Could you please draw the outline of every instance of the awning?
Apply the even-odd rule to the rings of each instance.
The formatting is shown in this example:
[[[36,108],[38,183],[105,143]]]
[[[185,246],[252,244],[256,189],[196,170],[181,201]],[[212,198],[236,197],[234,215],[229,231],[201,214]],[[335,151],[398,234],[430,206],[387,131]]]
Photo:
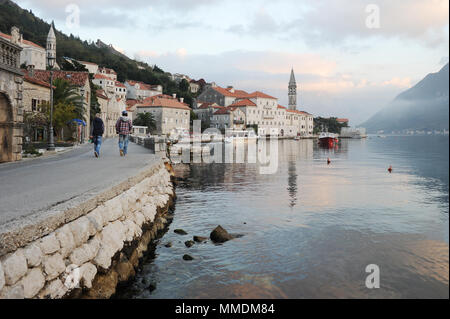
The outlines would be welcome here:
[[[68,122],[70,123],[75,122],[80,125],[86,126],[86,122],[80,119],[74,119]]]

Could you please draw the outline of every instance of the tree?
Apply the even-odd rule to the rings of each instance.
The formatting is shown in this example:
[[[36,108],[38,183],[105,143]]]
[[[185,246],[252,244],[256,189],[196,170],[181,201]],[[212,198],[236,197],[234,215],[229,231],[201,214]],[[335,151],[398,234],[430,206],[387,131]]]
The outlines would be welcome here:
[[[76,106],[70,103],[65,103],[60,101],[54,104],[53,113],[53,123],[54,131],[57,136],[61,141],[63,138],[63,128],[67,126],[71,121],[77,117]],[[49,117],[49,109],[48,111],[47,117]]]
[[[314,134],[316,134],[319,132],[324,130],[333,133],[337,133],[339,134],[342,127],[346,127],[348,123],[343,123],[343,124],[338,122],[336,117],[332,117],[328,118],[316,117],[318,118],[314,118]]]
[[[75,115],[74,118],[78,118],[85,121],[85,112],[83,100],[82,96],[78,92],[76,86],[65,80],[57,78],[52,82],[55,87],[53,91],[54,105],[61,104],[70,105],[74,107],[74,111]]]
[[[185,79],[182,79],[180,83],[179,84],[179,88],[181,92],[185,92],[185,93],[189,92],[189,88],[190,88],[189,82]]]
[[[137,114],[136,118],[133,121],[133,125],[139,126],[143,126],[147,127],[149,132],[154,132],[152,131],[156,130],[156,123],[153,116],[150,112],[147,112],[143,113],[137,113]]]

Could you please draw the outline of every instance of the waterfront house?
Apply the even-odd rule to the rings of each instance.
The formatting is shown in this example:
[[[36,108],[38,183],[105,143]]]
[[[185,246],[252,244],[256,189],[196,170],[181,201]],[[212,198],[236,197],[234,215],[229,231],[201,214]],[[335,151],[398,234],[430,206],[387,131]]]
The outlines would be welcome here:
[[[153,115],[156,123],[156,133],[165,135],[177,131],[189,131],[190,125],[190,113],[191,109],[187,104],[183,102],[183,98],[177,99],[175,94],[172,96],[160,94],[158,95],[146,98],[142,102],[135,105],[137,114],[149,112]]]
[[[162,85],[151,85],[143,82],[131,80],[127,80],[124,84],[126,88],[126,99],[142,100],[146,98],[161,94],[162,94],[163,90]]]

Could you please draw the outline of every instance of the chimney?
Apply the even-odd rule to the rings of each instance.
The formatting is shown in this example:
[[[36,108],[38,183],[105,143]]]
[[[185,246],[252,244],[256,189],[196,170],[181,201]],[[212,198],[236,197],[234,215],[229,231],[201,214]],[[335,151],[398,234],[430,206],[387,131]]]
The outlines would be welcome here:
[[[176,99],[176,93],[173,93],[172,95],[173,99]]]
[[[227,89],[229,89],[230,92],[233,93],[235,92],[233,86],[228,86]]]
[[[34,77],[34,70],[35,66],[33,65],[27,65],[27,68],[28,74],[30,77]]]
[[[184,103],[184,98],[182,97],[180,97],[180,102],[183,103]]]

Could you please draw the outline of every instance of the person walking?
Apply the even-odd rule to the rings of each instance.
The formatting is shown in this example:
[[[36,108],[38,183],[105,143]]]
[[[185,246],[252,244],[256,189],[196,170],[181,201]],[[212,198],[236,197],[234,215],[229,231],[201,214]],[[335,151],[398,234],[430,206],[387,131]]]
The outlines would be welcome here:
[[[93,128],[91,138],[93,140],[94,146],[94,156],[98,158],[100,154],[100,150],[102,142],[102,136],[104,133],[104,124],[101,118],[99,113],[96,113],[93,122]]]
[[[131,132],[133,126],[131,121],[128,117],[128,115],[127,111],[123,111],[121,117],[117,120],[116,125],[116,133],[119,134],[119,146],[120,156],[125,156],[127,153],[127,149],[129,140],[129,136]]]

